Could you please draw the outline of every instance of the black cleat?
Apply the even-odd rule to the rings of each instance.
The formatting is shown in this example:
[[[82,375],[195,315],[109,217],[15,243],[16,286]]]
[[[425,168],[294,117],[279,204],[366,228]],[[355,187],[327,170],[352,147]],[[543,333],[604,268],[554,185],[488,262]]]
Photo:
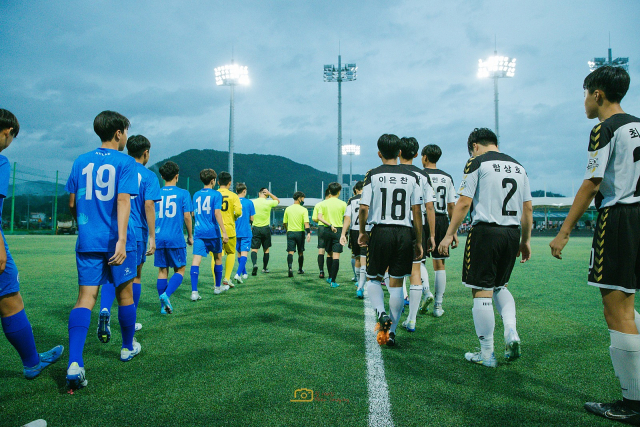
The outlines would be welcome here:
[[[290,277],[290,278],[294,276],[293,272],[290,268],[288,271],[288,277]]]
[[[304,274],[305,272],[303,271],[305,270],[299,269],[297,273],[300,274]]]
[[[640,412],[637,412],[629,408],[627,404],[620,400],[612,403],[605,403],[589,402],[585,403],[584,408],[589,412],[605,418],[633,425],[640,425]]]
[[[391,347],[395,346],[396,342],[396,337],[394,332],[390,332],[389,335],[386,345]]]
[[[324,271],[320,271],[319,278],[324,279],[325,277]]]
[[[252,276],[257,276],[258,268],[257,266],[254,266],[252,270]]]

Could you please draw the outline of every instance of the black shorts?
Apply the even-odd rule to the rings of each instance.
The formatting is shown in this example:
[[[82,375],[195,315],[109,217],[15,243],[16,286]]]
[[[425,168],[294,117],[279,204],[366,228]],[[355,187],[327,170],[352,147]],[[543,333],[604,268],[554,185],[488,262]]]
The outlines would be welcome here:
[[[468,234],[464,252],[462,279],[463,284],[467,287],[482,290],[493,290],[507,285],[516,260],[519,247],[520,231],[518,227],[511,227],[485,223],[478,223],[472,227]]]
[[[269,226],[264,226],[262,227],[252,227],[252,231],[253,235],[251,242],[251,249],[259,250],[262,245],[263,250],[269,249],[271,246],[271,230]]]
[[[350,230],[349,233],[349,246],[352,252],[353,256],[357,257],[365,255],[364,248],[361,248],[358,244],[359,230]]]
[[[368,278],[383,277],[388,269],[390,277],[397,278],[401,278],[411,275],[414,255],[414,233],[413,228],[403,226],[385,225],[375,225],[371,231],[367,252],[366,270]]]
[[[635,293],[639,288],[638,279],[640,275],[640,204],[626,205],[618,204],[611,207],[601,209],[598,216],[595,233],[593,238],[589,268],[588,284],[601,288],[620,290],[627,293]]]
[[[342,227],[338,227],[340,228],[336,228],[336,233],[332,232],[330,228],[326,228],[324,232],[324,238],[325,248],[326,252],[335,253],[343,253],[343,246],[340,242],[340,239],[342,231]]]
[[[286,235],[287,239],[287,252],[303,252],[305,249],[305,231],[288,231]]]
[[[318,225],[318,234],[317,232],[318,237],[318,241],[317,248],[320,249],[325,249],[325,242],[324,238],[325,232],[328,228],[327,227],[322,225]]]
[[[449,255],[443,255],[438,252],[437,249],[440,243],[444,238],[446,234],[447,230],[449,226],[449,220],[447,214],[436,214],[435,219],[435,243],[436,247],[432,253],[427,253],[426,248],[428,245],[428,239],[430,236],[430,232],[428,224],[423,225],[423,250],[427,257],[431,257],[435,260],[443,260],[449,258]]]

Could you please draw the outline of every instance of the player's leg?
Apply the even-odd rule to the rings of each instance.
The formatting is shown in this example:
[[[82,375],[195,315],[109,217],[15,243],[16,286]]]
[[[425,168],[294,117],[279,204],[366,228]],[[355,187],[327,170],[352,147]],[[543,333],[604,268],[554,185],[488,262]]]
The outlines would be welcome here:
[[[222,284],[223,274],[222,255],[222,248],[219,252],[213,253],[212,264],[213,272],[215,283],[214,290],[214,294],[219,294],[229,289],[228,286]]]
[[[340,286],[337,282],[337,275],[339,271],[340,261],[340,256],[343,251],[343,247],[340,243],[341,228],[338,228],[336,233],[332,233],[331,240],[331,256],[332,260],[330,273],[331,275],[331,282],[330,286],[334,288]]]
[[[351,259],[351,263],[353,274],[352,281],[355,282],[357,282],[356,271],[356,266],[357,262],[356,257],[352,255]]]
[[[136,316],[136,307],[133,298],[133,286],[132,288],[133,278],[120,284],[116,289],[116,296],[119,305],[118,314],[118,319],[120,324],[122,336],[122,344],[120,360],[124,362],[128,361],[141,352],[141,345],[134,339]],[[112,268],[113,275],[119,274]],[[123,275],[123,279],[127,277]]]
[[[148,242],[145,240],[137,243],[137,263],[136,276],[134,279],[132,286],[134,304],[137,310],[139,303],[141,295],[142,288],[141,283],[142,275],[142,271],[146,258],[147,246]],[[136,332],[142,328],[142,323],[135,323],[135,328]]]
[[[192,264],[190,268],[190,274],[192,289],[191,301],[195,302],[201,299],[199,295],[198,288],[200,266],[203,256],[196,254],[196,241],[201,239],[197,239],[194,242],[194,247],[193,251]]]
[[[409,298],[409,313],[407,319],[402,325],[410,332],[415,332],[417,314],[420,307],[421,300],[423,291],[420,274],[420,265],[422,265],[422,261],[415,261],[412,265],[411,275],[409,279],[410,283]]]
[[[170,298],[173,294],[179,287],[182,283],[186,268],[185,264],[181,265],[177,262],[174,267],[174,273],[169,280],[166,292],[164,293]],[[180,251],[183,248],[179,248]]]
[[[298,248],[298,264],[299,268],[298,270],[298,274],[304,274],[303,265],[304,267],[304,236],[302,239],[302,249]]]
[[[254,227],[252,228],[251,249],[251,259],[253,267],[252,270],[252,276],[256,276],[258,271],[257,260],[258,251],[262,245],[262,241],[263,241],[262,237],[261,228]]]
[[[154,257],[154,266],[158,268],[157,291],[159,297],[164,294],[167,288],[168,284],[168,249],[162,248],[157,248]],[[166,315],[165,306],[161,298],[160,300],[161,308],[160,313]]]
[[[492,301],[493,292],[489,290],[476,289],[472,289],[473,303],[472,312],[475,329],[480,343],[480,352],[469,352],[464,355],[467,361],[494,368],[498,365],[494,355],[494,342],[493,338],[495,326],[495,320]]]
[[[246,274],[246,266],[248,251],[250,248],[246,243],[250,240],[245,237],[237,237],[236,246],[236,251],[239,255],[238,260],[238,267],[236,271],[234,278],[238,283],[243,283],[243,278]]]
[[[364,298],[364,286],[367,280],[366,263],[366,248],[361,246],[360,261],[360,266],[358,286],[356,293],[357,298],[362,299]]]
[[[434,300],[434,296],[430,290],[428,270],[427,271],[426,262],[428,257],[435,256],[427,251],[427,244],[429,240],[430,232],[428,225],[423,225],[423,232],[422,236],[423,248],[423,259],[420,265],[420,273],[423,290],[422,299],[419,311],[422,315],[427,313],[430,305]]]
[[[443,301],[443,297],[446,289],[446,280],[445,259],[433,259],[434,274],[435,278],[434,280],[435,294],[434,311],[433,313],[435,317],[441,317],[444,313],[442,306]]]
[[[224,277],[223,284],[231,286],[229,287],[234,287],[234,285],[231,281],[231,274],[233,270],[235,264],[236,244],[236,237],[231,237],[227,243],[223,244],[225,254],[227,255],[225,263],[224,272]]]
[[[389,262],[389,253],[386,251],[384,239],[385,237],[384,228],[378,228],[374,227],[371,233],[368,247],[366,264],[367,276],[367,292],[373,309],[375,310],[378,321],[376,325],[377,335],[377,340],[380,345],[387,344],[389,337],[389,332],[392,322],[385,309],[384,294],[381,283]]]
[[[392,322],[389,333],[389,340],[387,344],[391,346],[395,345],[395,340],[396,330],[399,324],[404,307],[403,283],[405,277],[411,276],[414,271],[416,274],[411,283],[420,288],[420,294],[422,289],[420,284],[419,269],[419,264],[414,268],[414,251],[415,241],[412,230],[406,227],[388,227],[384,229],[386,235],[384,241],[387,242],[386,249],[390,253],[388,270],[389,278],[389,309]],[[419,297],[415,300],[419,302]]]
[[[271,238],[271,232],[269,227],[265,227],[265,232],[263,244],[263,248],[264,252],[263,257],[263,268],[262,272],[265,273],[269,273],[268,267],[269,257],[269,250],[272,245]]]
[[[252,268],[252,276],[256,276],[258,271],[257,260],[258,249],[252,249],[251,252],[251,259],[253,267]],[[253,239],[256,237],[254,236],[252,239]]]
[[[100,293],[100,307],[97,332],[99,341],[103,343],[109,343],[111,336],[110,324],[111,312],[111,308],[116,297],[116,288],[114,284],[109,282],[101,286]]]

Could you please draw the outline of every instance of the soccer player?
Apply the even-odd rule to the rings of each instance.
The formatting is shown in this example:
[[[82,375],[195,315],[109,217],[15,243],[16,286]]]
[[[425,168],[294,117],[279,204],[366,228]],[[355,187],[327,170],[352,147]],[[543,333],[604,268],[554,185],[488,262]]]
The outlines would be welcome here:
[[[584,180],[575,198],[569,213],[557,236],[550,244],[552,255],[559,259],[573,229],[594,198],[599,213],[592,245],[588,284],[600,288],[605,316],[611,338],[610,354],[615,374],[620,382],[623,400],[612,403],[589,402],[584,405],[586,410],[602,417],[640,426],[640,315],[634,310],[635,294],[639,288],[640,262],[640,229],[638,223],[640,216],[640,185],[638,181],[640,170],[640,119],[625,113],[619,105],[630,85],[630,77],[623,68],[605,66],[597,69],[587,76],[584,81],[585,110],[588,119],[598,119],[599,123],[592,129],[588,145],[588,162]]]
[[[141,279],[142,269],[147,257],[155,253],[155,202],[160,200],[160,188],[156,175],[145,167],[150,157],[150,141],[142,135],[134,135],[128,138],[127,145],[128,154],[135,159],[138,179],[138,185],[139,195],[131,197],[131,206],[130,221],[134,224],[137,246],[137,274],[132,286],[134,304],[137,310],[141,294]],[[115,286],[111,283],[106,283],[101,290],[101,308],[97,332],[99,340],[103,343],[109,342],[111,337],[110,326],[111,307],[115,298]],[[142,328],[141,323],[135,323],[136,332]]]
[[[340,242],[343,246],[347,244],[347,233],[349,233],[349,243],[355,262],[356,276],[358,280],[357,283],[356,297],[360,299],[364,299],[364,284],[366,280],[366,249],[362,248],[358,243],[359,225],[359,214],[360,202],[364,181],[358,181],[354,186],[354,191],[355,195],[348,200],[347,207],[345,211]]]
[[[378,320],[376,327],[378,331],[377,340],[379,344],[393,346],[396,342],[395,332],[404,306],[402,285],[404,277],[411,275],[413,260],[422,260],[422,222],[421,217],[422,193],[417,176],[406,168],[397,165],[397,158],[399,154],[399,138],[391,134],[384,134],[377,140],[378,154],[383,164],[367,172],[360,203],[358,244],[363,246],[368,244],[367,261],[367,289],[371,304],[376,311]],[[381,283],[387,269],[389,274],[389,305],[391,317],[386,314],[383,289]],[[366,230],[368,225],[372,226],[370,237]]]
[[[417,157],[419,150],[419,143],[414,137],[405,137],[400,139],[399,145],[400,151],[400,164],[405,168],[412,172],[418,177],[423,203],[421,206],[421,212],[420,219],[423,224],[423,234],[422,240],[423,246],[423,256],[425,256],[435,248],[435,240],[433,237],[435,233],[435,216],[434,203],[435,199],[433,190],[430,179],[423,170],[412,164],[413,159]],[[423,291],[422,268],[422,259],[420,260],[414,260],[410,277],[409,306],[409,313],[406,321],[402,324],[410,333],[415,331],[417,313],[420,306]],[[425,279],[428,284],[428,279],[425,274]]]
[[[528,261],[531,256],[530,242],[533,210],[528,177],[523,166],[511,157],[499,151],[497,137],[491,130],[484,128],[475,128],[468,137],[468,151],[472,157],[466,164],[459,192],[460,197],[454,208],[451,221],[445,236],[439,245],[440,253],[447,256],[457,230],[471,207],[472,227],[466,239],[462,276],[463,284],[471,289],[474,303],[472,311],[475,328],[481,347],[479,352],[465,354],[466,360],[491,368],[498,367],[494,353],[493,333],[495,328],[494,302],[503,321],[505,342],[505,359],[513,360],[521,355],[520,340],[516,328],[516,309],[514,299],[507,286],[516,258],[522,254],[521,263]],[[518,229],[521,224],[522,232]]]
[[[456,192],[451,175],[437,168],[437,163],[442,154],[441,148],[433,143],[424,147],[421,154],[424,172],[430,177],[436,200],[434,205],[435,211],[435,240],[438,244],[445,236],[456,201]],[[435,302],[432,316],[441,317],[444,313],[442,307],[443,297],[446,287],[446,279],[445,260],[449,257],[441,254],[437,250],[427,255],[432,257],[435,276],[434,282],[435,292]],[[429,305],[434,299],[433,294],[430,292],[426,266],[422,263],[420,268],[423,275],[423,283],[426,287],[420,309],[421,313],[426,314]],[[456,233],[451,247],[455,249],[458,245],[458,238]]]
[[[216,172],[212,169],[205,169],[200,172],[200,179],[205,187],[194,194],[193,199],[195,226],[192,264],[190,270],[192,288],[191,301],[197,301],[201,299],[197,286],[199,278],[199,268],[202,258],[207,257],[209,252],[212,253],[214,265],[213,272],[215,280],[215,287],[214,294],[218,294],[229,289],[229,286],[222,286],[222,244],[229,241],[221,213],[222,203],[222,195],[213,189],[216,183]]]
[[[189,246],[193,244],[192,226],[192,210],[189,191],[176,187],[179,177],[179,167],[175,162],[169,161],[160,167],[159,171],[166,184],[161,190],[161,200],[155,204],[156,224],[156,251],[154,259],[154,266],[159,268],[157,284],[157,289],[161,305],[161,314],[173,314],[173,308],[170,302],[170,297],[178,288],[182,282],[186,267],[186,259],[187,255],[183,229],[183,222],[186,227],[188,236],[186,242]],[[168,268],[173,268],[175,274],[168,280]]]
[[[236,235],[235,222],[242,214],[242,206],[238,196],[234,193],[230,191],[232,177],[230,173],[222,171],[218,179],[219,183],[219,191],[222,196],[222,205],[221,209],[222,217],[227,234],[228,240],[222,244],[224,252],[227,256],[225,266],[223,285],[225,286],[234,287],[234,284],[230,280],[235,262],[236,244]]]
[[[32,379],[38,376],[42,370],[59,359],[64,349],[61,345],[41,354],[37,352],[31,325],[25,312],[24,303],[19,288],[19,278],[17,268],[8,248],[2,229],[0,217],[0,231],[4,243],[0,245],[0,318],[3,331],[10,344],[15,348],[23,363],[23,373],[26,379]],[[0,152],[6,149],[18,135],[20,127],[16,116],[8,110],[0,109]],[[7,196],[10,177],[10,165],[8,160],[4,155],[0,155],[0,215],[4,200]]]
[[[323,209],[322,206],[325,201],[330,197],[330,193],[328,187],[325,191],[325,199],[315,205],[312,214],[312,220],[318,224],[318,228],[317,233],[318,241],[317,245],[318,251],[318,259],[317,259],[319,270],[319,278],[325,278],[324,268],[325,248],[326,245],[324,239],[325,232],[328,227],[318,220],[318,213]],[[331,256],[328,253],[327,262],[328,272],[330,273],[331,270],[330,265]]]
[[[236,192],[240,200],[242,211],[242,215],[236,219],[236,250],[239,256],[238,261],[238,267],[234,279],[239,283],[243,283],[243,279],[249,278],[246,269],[247,256],[250,250],[252,236],[251,225],[254,219],[255,211],[254,205],[252,201],[246,198],[247,188],[243,182],[236,184]]]
[[[297,247],[298,257],[298,274],[303,274],[304,253],[305,239],[305,233],[307,242],[310,242],[311,237],[308,210],[303,207],[305,196],[303,192],[298,191],[293,194],[294,204],[286,208],[284,213],[283,222],[284,226],[287,231],[287,249],[288,277],[293,277],[293,272],[292,268],[293,260],[293,255]]]
[[[270,223],[271,209],[279,204],[281,201],[266,188],[260,188],[258,199],[252,199],[255,210],[254,221],[252,227],[251,256],[253,267],[252,276],[256,276],[258,271],[257,262],[257,253],[262,245],[264,254],[263,257],[263,273],[269,273],[268,267],[269,257],[269,249],[271,246],[271,234]],[[268,200],[269,196],[272,200]]]
[[[127,133],[130,123],[128,119],[117,112],[103,111],[94,120],[94,129],[102,143],[101,147],[82,155],[75,160],[65,188],[70,195],[69,205],[72,215],[78,222],[78,236],[76,247],[79,293],[77,301],[69,316],[69,361],[66,379],[67,388],[78,389],[87,386],[83,357],[83,351],[90,322],[91,311],[97,298],[100,285],[110,282],[116,286],[116,296],[119,306],[118,316],[123,341],[120,356],[121,361],[128,361],[141,352],[141,345],[134,340],[136,309],[133,299],[132,283],[137,272],[136,240],[133,222],[129,221],[131,195],[138,195],[137,167],[133,157],[121,153],[127,142]]]
[[[327,226],[324,236],[325,246],[326,252],[331,254],[332,261],[327,281],[333,289],[339,286],[336,280],[339,269],[339,258],[343,250],[343,246],[340,241],[342,230],[344,214],[347,206],[346,203],[339,198],[342,187],[338,182],[331,182],[328,186],[330,197],[324,201],[322,207],[318,213],[318,220]]]

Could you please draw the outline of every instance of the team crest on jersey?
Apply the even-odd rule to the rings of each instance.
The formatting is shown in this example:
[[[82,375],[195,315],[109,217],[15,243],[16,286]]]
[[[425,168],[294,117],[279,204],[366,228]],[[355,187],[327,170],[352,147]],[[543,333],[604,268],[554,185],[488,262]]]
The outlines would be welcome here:
[[[587,170],[590,170],[591,173],[594,173],[596,169],[597,169],[599,165],[598,160],[597,158],[591,158],[588,163]]]
[[[80,214],[79,216],[78,214],[77,220],[79,224],[84,225],[88,224],[89,220],[88,216],[85,214]]]
[[[128,267],[124,269],[126,270],[124,271],[126,275],[130,274],[131,271]]]

